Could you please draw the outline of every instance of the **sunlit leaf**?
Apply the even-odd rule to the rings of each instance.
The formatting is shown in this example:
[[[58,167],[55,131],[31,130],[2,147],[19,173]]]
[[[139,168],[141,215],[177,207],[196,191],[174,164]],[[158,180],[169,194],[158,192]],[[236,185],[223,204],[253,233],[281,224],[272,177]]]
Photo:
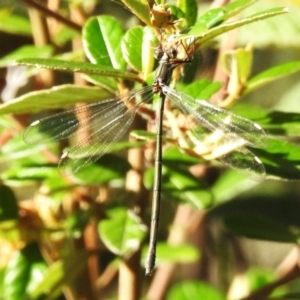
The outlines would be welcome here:
[[[55,262],[45,271],[44,271],[42,280],[36,285],[34,289],[31,289],[30,294],[31,299],[40,299],[46,295],[51,299],[56,299],[61,292],[64,285],[69,284],[77,277],[86,265],[87,261],[90,254],[86,250],[82,251],[77,251],[76,253],[68,255],[65,259],[62,259]],[[52,298],[49,297],[52,296]]]
[[[261,20],[262,20],[282,14],[289,12],[286,8],[275,8],[269,10],[252,15],[241,20],[224,23],[219,26],[214,27],[208,30],[204,30],[203,25],[198,26],[194,26],[188,29],[186,33],[180,35],[177,39],[181,39],[191,37],[195,38],[196,43],[201,45],[210,40],[222,34],[235,28]]]
[[[128,255],[133,252],[137,250],[140,246],[143,239],[146,233],[146,229],[145,225],[141,222],[140,218],[131,211],[119,207],[107,211],[107,219],[103,219],[99,224],[98,228],[100,236],[107,247],[114,253],[121,256]]]
[[[100,65],[114,68],[120,70],[124,70],[126,65],[122,55],[120,45],[120,41],[124,35],[124,31],[119,23],[113,18],[109,16],[102,16],[89,19],[85,24],[83,28],[83,43],[85,52],[87,56],[92,63]]]
[[[206,283],[198,281],[184,281],[179,283],[178,283],[171,288],[167,295],[167,300],[183,300],[198,299],[221,300],[226,300],[225,295],[224,295],[218,290],[212,286]]]
[[[12,14],[10,10],[11,9],[3,8],[0,11],[0,31],[6,32],[11,34],[15,34],[27,36],[31,36],[32,35],[31,26],[29,19],[25,17],[16,14]]]
[[[195,22],[197,17],[197,11],[198,7],[197,6],[197,2],[194,0],[180,0],[176,3],[178,3],[178,7],[185,13],[185,18],[187,22],[187,25],[190,26],[194,25]]]
[[[194,262],[198,260],[200,256],[199,249],[191,245],[185,244],[176,245],[172,245],[165,243],[158,243],[157,246],[157,262],[158,264],[169,263],[190,263]],[[148,252],[148,246],[143,247],[143,257],[146,258],[147,250]]]
[[[222,84],[221,82],[215,82],[205,79],[200,79],[202,80],[197,80],[190,84],[178,89],[196,99],[205,100],[207,100],[212,96],[221,88]]]
[[[53,47],[49,45],[39,47],[32,45],[26,45],[21,47],[16,50],[11,52],[7,55],[1,58],[0,61],[0,67],[5,67],[11,65],[14,61],[25,58],[33,58],[31,57],[40,58],[45,58],[50,57],[53,51]]]
[[[13,100],[0,105],[0,114],[13,113],[17,114],[26,113],[32,113],[37,112],[43,110],[51,109],[60,108],[76,104],[81,102],[93,102],[112,97],[110,93],[102,89],[95,87],[84,86],[68,85],[63,85],[46,90],[30,92]]]
[[[245,94],[262,86],[270,82],[274,81],[278,79],[292,74],[296,72],[300,71],[300,61],[292,61],[294,62],[283,63],[285,64],[278,65],[262,72],[252,78],[247,82],[247,86],[245,91],[244,92]]]
[[[100,158],[97,162],[93,163],[82,169],[78,172],[72,175],[73,180],[81,184],[101,184],[106,183],[112,180],[119,179],[123,178],[130,168],[129,162],[123,158],[110,154],[106,154]]]
[[[57,166],[55,165],[50,166],[48,165],[43,165],[31,166],[26,166],[16,167],[6,171],[2,174],[1,178],[5,180],[41,180],[46,178],[57,177],[59,176],[57,170]]]
[[[148,1],[144,0],[121,0],[129,9],[131,11],[147,25],[150,25],[151,27],[150,16],[150,9]]]
[[[129,80],[133,80],[141,82],[141,79],[136,75],[132,73],[115,69],[111,67],[101,66],[85,62],[74,62],[52,59],[26,58],[28,59],[21,59],[15,62],[18,65],[22,65],[40,68],[42,68],[75,73],[73,72],[92,74],[96,74],[110,77],[127,79]]]
[[[43,274],[46,268],[44,261],[36,244],[33,243],[28,245],[20,251],[15,253],[8,265],[5,272],[4,282],[5,282],[3,294],[4,299],[10,299],[12,300],[23,299],[27,296],[32,288],[40,283],[43,278]]]
[[[143,72],[145,78],[153,71],[154,61],[154,51],[157,44],[157,40],[155,36],[154,31],[149,27],[133,27],[127,31],[121,43],[122,47],[122,52],[125,59],[134,69],[138,71]]]
[[[235,0],[237,1],[233,1],[227,4],[225,7],[227,14],[228,18],[233,16],[237,14],[249,6],[258,1],[259,0]]]

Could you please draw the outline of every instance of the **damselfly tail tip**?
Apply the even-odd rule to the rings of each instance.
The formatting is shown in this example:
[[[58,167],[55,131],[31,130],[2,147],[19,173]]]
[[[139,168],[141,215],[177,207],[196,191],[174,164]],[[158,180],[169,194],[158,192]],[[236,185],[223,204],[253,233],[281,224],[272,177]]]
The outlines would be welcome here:
[[[145,272],[146,277],[147,276],[151,276],[153,271],[153,268],[150,268],[146,267]]]

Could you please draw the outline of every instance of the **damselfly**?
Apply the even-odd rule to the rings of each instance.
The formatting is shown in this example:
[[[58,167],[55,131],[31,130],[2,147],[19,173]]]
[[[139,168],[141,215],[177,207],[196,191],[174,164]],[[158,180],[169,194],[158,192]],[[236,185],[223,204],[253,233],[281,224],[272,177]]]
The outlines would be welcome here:
[[[168,51],[160,51],[161,56],[153,85],[141,88],[130,93],[120,95],[115,98],[89,104],[39,120],[31,124],[24,133],[24,140],[30,144],[59,140],[67,138],[81,132],[90,132],[87,136],[68,150],[63,153],[59,163],[59,170],[63,172],[76,172],[97,160],[106,153],[110,151],[115,144],[128,130],[141,106],[152,101],[154,94],[159,94],[160,98],[157,119],[157,133],[154,183],[153,190],[152,211],[149,248],[146,260],[146,274],[151,274],[155,264],[156,247],[160,205],[161,193],[163,119],[164,113],[164,103],[166,98],[170,99],[185,113],[191,115],[193,119],[190,123],[190,127],[196,146],[196,150],[206,159],[217,159],[231,167],[245,173],[258,180],[265,177],[265,169],[260,160],[244,146],[261,148],[267,145],[267,137],[264,131],[258,124],[201,100],[195,99],[174,89],[169,86],[174,68],[183,63],[183,59],[178,59],[178,52],[175,46]],[[199,142],[202,138],[201,126],[207,128],[211,133],[204,143]]]

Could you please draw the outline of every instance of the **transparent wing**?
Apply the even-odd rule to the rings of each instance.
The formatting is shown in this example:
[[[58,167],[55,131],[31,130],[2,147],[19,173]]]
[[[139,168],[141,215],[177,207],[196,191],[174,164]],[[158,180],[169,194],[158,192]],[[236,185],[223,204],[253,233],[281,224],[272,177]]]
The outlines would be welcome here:
[[[238,148],[232,151],[227,153],[217,159],[226,165],[244,174],[250,178],[256,181],[264,181],[266,174],[265,168],[263,164],[260,159],[247,149],[242,147],[243,148]]]
[[[127,94],[120,95],[114,99],[105,100],[90,104],[85,105],[42,119],[31,124],[24,133],[24,141],[31,144],[61,140],[79,134],[84,137],[78,143],[63,153],[59,165],[59,171],[65,173],[76,172],[97,160],[111,149],[116,142],[126,133],[141,103],[150,101],[153,96],[153,88],[149,86],[140,89]],[[136,100],[135,104],[128,104],[135,98]]]
[[[230,142],[233,140],[243,140],[246,145],[251,147],[262,148],[266,147],[268,143],[267,135],[261,126],[249,120],[219,107],[213,105],[202,100],[195,99],[183,93],[177,91],[165,85],[162,90],[167,94],[168,98],[175,102],[176,105],[188,113],[194,116],[197,121],[212,132],[218,131],[220,135],[223,135],[224,139]]]
[[[264,179],[265,175],[265,169],[262,163],[257,156],[243,146],[247,146],[261,148],[266,146],[268,141],[266,133],[258,124],[201,100],[197,100],[183,93],[181,93],[167,86],[162,88],[169,98],[184,112],[192,115],[193,120],[191,129],[193,135],[192,140],[196,146],[195,150],[206,159],[218,159],[226,165],[243,173],[255,180],[259,181]],[[208,129],[212,134],[204,133],[199,124]]]

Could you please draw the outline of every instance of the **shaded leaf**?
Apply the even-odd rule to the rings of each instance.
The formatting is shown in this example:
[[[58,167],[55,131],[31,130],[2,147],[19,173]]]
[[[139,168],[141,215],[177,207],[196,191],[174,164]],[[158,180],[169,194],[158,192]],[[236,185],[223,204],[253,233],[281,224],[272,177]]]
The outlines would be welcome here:
[[[254,121],[261,125],[266,131],[270,135],[287,137],[288,136],[299,136],[300,130],[300,115],[297,113],[290,112],[272,111],[270,112],[252,104],[240,102],[232,108],[232,111],[237,114]]]
[[[269,139],[269,143],[267,149],[251,149],[260,159],[263,163],[266,169],[267,178],[274,178],[288,180],[300,180],[300,148],[294,144],[281,140]]]
[[[300,229],[300,224],[297,212],[300,207],[300,202],[293,197],[287,195],[282,199],[280,193],[274,194],[273,192],[270,196],[264,195],[260,197],[256,196],[255,198],[246,198],[240,201],[232,201],[224,203],[213,209],[209,214],[223,221],[227,228],[234,233],[240,235],[256,239],[273,241],[294,243],[299,241]]]
[[[181,152],[175,148],[170,148],[164,152],[163,157],[162,192],[163,196],[169,199],[186,202],[199,209],[209,208],[212,204],[212,195],[203,184],[200,179],[193,176],[189,170],[189,168],[192,164],[199,163],[199,161]],[[153,187],[154,169],[152,168],[146,170],[144,177],[144,182],[148,189]]]
[[[18,218],[18,207],[17,200],[13,192],[8,186],[0,184],[0,222],[8,220],[17,220]]]

